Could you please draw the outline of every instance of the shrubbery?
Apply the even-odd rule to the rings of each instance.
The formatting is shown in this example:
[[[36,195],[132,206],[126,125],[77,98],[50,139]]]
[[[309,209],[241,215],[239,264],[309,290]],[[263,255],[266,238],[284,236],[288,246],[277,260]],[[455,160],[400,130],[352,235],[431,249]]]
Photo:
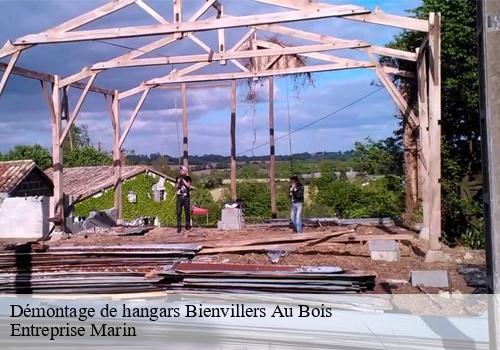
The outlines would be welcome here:
[[[403,187],[399,178],[388,176],[364,183],[363,184],[362,179],[351,181],[340,179],[329,180],[321,179],[313,183],[313,205],[307,208],[308,213],[313,214],[315,210],[320,210],[319,216],[329,215],[344,218],[385,217],[396,217],[400,215],[403,209]]]

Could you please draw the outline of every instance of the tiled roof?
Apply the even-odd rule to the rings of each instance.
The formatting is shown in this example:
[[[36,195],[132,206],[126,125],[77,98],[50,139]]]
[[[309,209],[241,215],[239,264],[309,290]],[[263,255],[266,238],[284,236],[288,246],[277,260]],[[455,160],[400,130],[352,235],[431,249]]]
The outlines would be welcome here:
[[[0,161],[0,192],[4,192],[9,193],[14,190],[31,171],[36,167],[36,163],[32,160],[19,160],[15,161]]]
[[[114,175],[113,166],[97,166],[63,168],[63,180],[64,192],[66,195],[73,196],[76,201],[81,200],[94,195],[101,191],[112,187],[114,183]],[[171,181],[175,180],[147,166],[141,165],[123,166],[121,171],[122,173],[122,179],[127,179],[145,172],[150,172],[166,178]],[[51,167],[44,172],[53,180],[53,169]]]

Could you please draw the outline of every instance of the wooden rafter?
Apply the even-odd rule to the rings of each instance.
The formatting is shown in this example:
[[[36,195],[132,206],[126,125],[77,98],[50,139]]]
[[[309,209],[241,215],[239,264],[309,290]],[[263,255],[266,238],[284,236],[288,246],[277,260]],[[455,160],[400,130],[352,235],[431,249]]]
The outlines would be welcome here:
[[[57,34],[71,31],[84,25],[92,22],[121,9],[134,3],[137,0],[116,0],[94,9],[52,28],[48,29],[45,33]],[[33,45],[15,45],[8,41],[0,51],[0,59],[6,56],[30,47]]]
[[[377,8],[367,14],[359,15],[354,14],[350,16],[344,16],[343,18],[351,20],[383,25],[424,32],[428,31],[427,21],[418,19],[401,16],[387,14]],[[343,5],[335,5],[323,3],[312,2],[309,0],[253,0],[255,1],[272,5],[283,7],[288,9],[303,10],[313,7],[322,9],[341,8]]]
[[[106,61],[106,63],[116,63],[122,61],[126,61],[135,59],[153,51],[168,45],[176,41],[178,39],[173,35],[168,35],[168,36],[145,45],[127,53],[110,60]],[[84,68],[81,72],[74,74],[63,79],[61,81],[62,86],[64,86],[89,77],[93,73],[90,69]],[[210,7],[214,1],[207,1],[208,3],[203,6],[194,14],[189,18],[188,22],[192,22],[198,20]],[[209,50],[211,49],[195,36],[189,36],[193,41],[205,50]],[[187,36],[192,33],[183,33]],[[207,7],[206,5],[210,3]]]
[[[411,61],[416,61],[416,54],[412,52],[373,45],[370,44],[364,41],[356,40],[347,40],[321,34],[301,30],[279,25],[269,25],[265,25],[255,26],[254,28],[274,33],[319,43],[334,43],[340,47],[351,48],[368,53],[372,53],[385,56]]]

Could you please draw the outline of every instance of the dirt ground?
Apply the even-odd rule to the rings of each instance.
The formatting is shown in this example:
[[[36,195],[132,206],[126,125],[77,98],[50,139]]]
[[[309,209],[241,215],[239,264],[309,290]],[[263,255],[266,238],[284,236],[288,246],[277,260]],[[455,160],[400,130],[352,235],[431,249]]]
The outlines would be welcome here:
[[[449,257],[449,261],[445,263],[428,263],[424,262],[425,253],[428,248],[428,242],[416,239],[401,241],[399,245],[401,258],[398,262],[371,261],[367,244],[322,243],[311,247],[300,248],[282,257],[277,263],[291,265],[307,265],[316,266],[321,265],[338,266],[346,270],[361,270],[367,272],[375,273],[377,284],[374,293],[408,294],[412,293],[436,293],[440,291],[435,288],[417,288],[408,283],[410,271],[415,270],[448,270],[450,286],[449,292],[467,294],[471,293],[473,289],[467,286],[462,276],[458,272],[458,268],[463,265],[485,265],[485,252],[477,250],[468,250],[462,247],[449,248],[444,246],[444,251]],[[220,231],[214,228],[196,228],[177,234],[174,228],[155,228],[141,236],[119,236],[124,232],[124,228],[117,228],[107,231],[81,233],[59,241],[50,243],[52,245],[112,245],[135,244],[174,243],[206,243],[223,240],[227,241],[253,238],[268,237],[279,234],[290,233],[289,228],[274,228],[250,227],[244,230],[236,231]],[[265,253],[232,253],[230,254],[198,255],[193,261],[253,264],[273,264]],[[358,226],[332,226],[320,228],[305,228],[306,233],[344,230],[348,228],[355,229],[357,234],[414,233],[400,227]]]

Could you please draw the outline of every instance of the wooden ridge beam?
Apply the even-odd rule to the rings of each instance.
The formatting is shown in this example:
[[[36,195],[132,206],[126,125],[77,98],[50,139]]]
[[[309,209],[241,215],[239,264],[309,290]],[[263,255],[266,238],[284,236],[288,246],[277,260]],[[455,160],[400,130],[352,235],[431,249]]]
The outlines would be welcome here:
[[[284,22],[291,22],[332,17],[339,17],[356,14],[366,14],[368,11],[362,8],[354,7],[330,8],[313,7],[303,10],[298,10],[257,15],[251,15],[235,17],[225,17],[218,19],[168,24],[163,24],[136,26],[104,29],[85,30],[66,32],[44,32],[24,36],[16,40],[13,45],[45,44],[50,43],[71,42],[92,40],[113,39],[155,35],[214,30],[218,29],[242,27],[263,24],[268,24]]]

